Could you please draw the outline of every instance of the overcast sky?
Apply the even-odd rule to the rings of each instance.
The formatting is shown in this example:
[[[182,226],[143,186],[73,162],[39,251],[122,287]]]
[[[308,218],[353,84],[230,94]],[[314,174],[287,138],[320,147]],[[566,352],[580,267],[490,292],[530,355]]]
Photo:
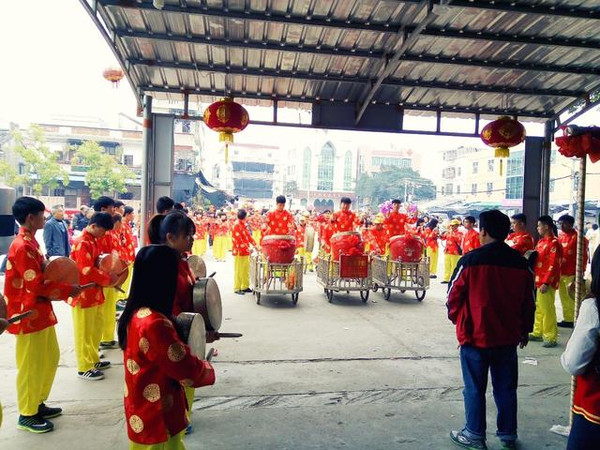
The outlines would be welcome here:
[[[116,123],[117,113],[122,112],[132,116],[136,114],[136,101],[127,81],[123,80],[117,90],[102,78],[102,72],[106,67],[117,64],[113,54],[85,10],[77,0],[51,0],[7,1],[0,1],[0,122],[14,121],[22,125],[31,122],[43,122],[53,116],[82,116],[99,117],[110,123]],[[371,140],[375,137],[378,141],[401,142],[402,148],[411,148],[421,153],[463,145],[474,146],[484,146],[479,139],[417,136],[379,133],[375,136],[361,133],[357,140]],[[589,113],[577,122],[582,125],[600,123],[600,113]],[[440,175],[438,164],[424,164],[423,175],[433,178]],[[405,118],[405,126],[409,128],[424,122],[423,118]],[[299,140],[306,131],[292,129],[286,137]],[[538,126],[527,126],[528,135],[538,135],[543,129]],[[461,123],[456,123],[456,127],[464,127]]]

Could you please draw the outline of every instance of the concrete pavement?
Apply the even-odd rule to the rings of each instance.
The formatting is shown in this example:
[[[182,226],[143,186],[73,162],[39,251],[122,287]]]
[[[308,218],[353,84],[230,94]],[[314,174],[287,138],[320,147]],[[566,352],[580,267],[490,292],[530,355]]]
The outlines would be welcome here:
[[[197,390],[193,416],[194,433],[185,439],[188,449],[456,449],[448,438],[449,430],[463,427],[462,382],[454,326],[446,319],[445,286],[435,279],[423,302],[417,302],[412,293],[392,293],[391,301],[385,301],[381,293],[372,293],[367,304],[361,302],[358,293],[336,294],[333,303],[329,304],[314,274],[307,273],[298,305],[294,307],[289,296],[263,296],[259,306],[251,294],[240,296],[231,293],[233,262],[215,263],[209,255],[206,259],[209,272],[215,271],[223,298],[224,320],[222,331],[241,332],[245,336],[214,343],[220,354],[213,360],[217,371],[216,386]],[[57,303],[55,307],[59,321],[57,328],[61,350],[61,360],[49,404],[64,407],[64,415],[54,420],[56,431],[43,435],[35,435],[15,429],[17,415],[15,385],[14,338],[9,335],[0,337],[0,400],[4,406],[4,422],[0,431],[0,450],[36,449],[57,450],[72,447],[88,450],[125,449],[127,444],[122,402],[123,382],[122,356],[120,350],[108,350],[105,355],[114,363],[103,381],[89,382],[76,378],[71,316],[67,304]],[[520,351],[519,428],[521,449],[565,449],[566,439],[548,432],[553,424],[568,424],[570,379],[560,366],[559,358],[569,333],[562,329],[558,348],[544,349],[537,342]],[[488,398],[488,444],[490,449],[500,449],[499,442],[495,437],[495,409],[490,391]],[[521,364],[525,357],[536,358],[538,365]]]

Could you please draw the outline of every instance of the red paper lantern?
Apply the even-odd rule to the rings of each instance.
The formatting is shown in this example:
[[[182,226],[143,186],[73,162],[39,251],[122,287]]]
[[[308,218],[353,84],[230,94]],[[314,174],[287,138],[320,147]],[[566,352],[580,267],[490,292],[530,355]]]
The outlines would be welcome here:
[[[225,162],[228,163],[228,144],[234,142],[233,134],[241,131],[246,128],[249,122],[249,116],[247,110],[241,105],[233,101],[233,98],[224,98],[212,104],[205,110],[203,117],[204,122],[211,130],[219,132],[219,142],[225,142]]]
[[[114,87],[118,87],[119,82],[123,79],[124,73],[122,69],[118,67],[109,67],[104,70],[102,75],[104,79],[113,83]]]
[[[481,132],[480,136],[483,142],[487,145],[495,148],[495,158],[508,158],[510,154],[509,148],[517,145],[525,140],[526,134],[524,126],[515,119],[507,116],[503,116],[486,125]],[[502,174],[502,160],[500,163],[500,174]]]

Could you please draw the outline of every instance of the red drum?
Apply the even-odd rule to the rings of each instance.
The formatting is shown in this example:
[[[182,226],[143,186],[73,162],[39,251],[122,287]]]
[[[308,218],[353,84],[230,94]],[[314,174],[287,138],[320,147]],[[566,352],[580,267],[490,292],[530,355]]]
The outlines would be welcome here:
[[[296,242],[294,236],[282,235],[268,235],[263,238],[262,243],[262,252],[265,257],[270,263],[279,264],[289,264],[293,262],[296,250]]]
[[[67,257],[58,256],[54,256],[44,262],[42,268],[44,275],[44,279],[48,281],[58,282],[75,285],[79,285],[79,273],[76,262]]]
[[[364,254],[364,245],[360,233],[350,231],[348,232],[342,232],[334,234],[331,238],[331,247],[334,260],[338,260],[341,255],[355,256]]]
[[[114,253],[106,253],[98,256],[98,258],[96,262],[96,266],[103,271],[111,275],[116,275],[118,278],[114,284],[108,285],[111,287],[120,287],[126,280],[128,275],[127,270],[127,264],[122,260]]]
[[[410,235],[405,235],[403,236],[393,236],[390,240],[390,255],[393,260],[400,260],[403,262],[416,262],[420,261],[423,254],[424,246],[421,240]]]

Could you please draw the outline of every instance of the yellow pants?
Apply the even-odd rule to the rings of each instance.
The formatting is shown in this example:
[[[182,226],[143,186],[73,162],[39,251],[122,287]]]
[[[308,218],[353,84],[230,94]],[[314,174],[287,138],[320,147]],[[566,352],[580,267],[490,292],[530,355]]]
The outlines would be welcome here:
[[[297,253],[299,257],[303,257],[304,259],[304,264],[306,268],[310,270],[314,270],[313,266],[312,253],[306,251],[304,247],[300,247],[297,249]]]
[[[559,295],[562,306],[563,316],[563,320],[569,322],[574,322],[574,298],[571,297],[568,292],[568,286],[574,281],[575,277],[574,275],[572,276],[561,276],[559,284]]]
[[[124,292],[124,293],[117,291],[116,290],[117,296],[117,300],[121,300],[127,298],[129,294],[131,284],[133,269],[133,263],[130,263],[128,267],[128,275],[126,279],[122,285],[121,284],[121,288]]]
[[[249,256],[234,256],[234,291],[244,290],[249,288]]]
[[[228,234],[225,238],[226,245],[225,250],[227,251],[231,251],[233,246],[232,241],[232,235],[230,234]]]
[[[438,257],[439,253],[438,250],[435,250],[428,248],[427,253],[430,259],[430,265],[429,269],[430,271],[430,275],[436,275],[437,273],[438,261]]]
[[[206,253],[207,245],[207,241],[206,237],[202,239],[195,239],[192,248],[192,253],[193,255],[202,256]]]
[[[537,290],[535,318],[533,334],[536,336],[541,336],[544,341],[556,342],[557,340],[558,332],[555,305],[555,288],[548,288],[547,293],[542,293],[539,289]]]
[[[75,351],[78,369],[79,372],[83,372],[93,369],[95,363],[99,362],[98,349],[101,339],[104,322],[103,305],[94,306],[89,308],[81,308],[79,305],[72,308],[72,312],[74,331]],[[114,323],[114,313],[112,317]]]
[[[444,254],[444,281],[449,282],[452,275],[457,265],[459,258],[460,260],[460,255]]]
[[[194,399],[195,389],[194,387],[185,387],[184,389],[187,403],[188,407],[187,412],[187,416],[191,424],[191,420],[192,408]]]
[[[37,414],[39,405],[47,400],[53,383],[58,365],[60,353],[54,325],[43,330],[33,333],[16,335],[16,362],[18,371],[17,376],[17,393],[19,414],[29,416]]]
[[[161,442],[163,443],[149,445],[145,444],[139,444],[129,440],[129,450],[185,450],[185,446],[183,443],[183,438],[185,431],[183,431],[178,434],[169,438],[166,442]]]
[[[227,236],[215,236],[213,242],[213,255],[215,259],[220,260],[224,260],[226,252],[226,242]]]
[[[101,329],[101,342],[109,342],[114,340],[115,329],[116,319],[115,321],[116,313],[116,302],[119,298],[120,292],[113,288],[105,287],[103,290],[105,302],[99,307],[103,309],[102,316],[103,314],[103,323]]]
[[[257,245],[260,244],[261,240],[261,230],[255,230],[252,232],[252,236],[254,241]]]

